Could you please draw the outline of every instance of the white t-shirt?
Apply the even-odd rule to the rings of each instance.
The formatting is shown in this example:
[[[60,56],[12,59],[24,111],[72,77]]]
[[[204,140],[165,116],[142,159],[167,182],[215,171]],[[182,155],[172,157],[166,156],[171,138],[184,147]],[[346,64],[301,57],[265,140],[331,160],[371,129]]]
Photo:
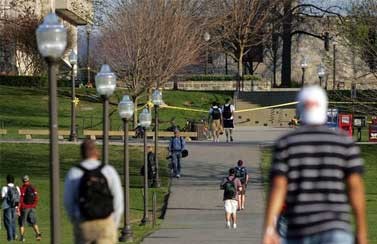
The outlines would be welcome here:
[[[234,105],[230,104],[230,110],[232,114],[232,116],[229,118],[228,119],[224,118],[224,120],[233,120],[233,114],[235,112],[235,108]],[[222,108],[222,111],[224,111],[224,107],[227,106],[229,106],[229,104],[225,104]]]
[[[1,190],[1,199],[3,200],[2,205],[2,209],[5,209],[9,207],[5,200],[4,199],[6,196],[8,192],[8,187],[15,187],[15,185],[13,183],[9,183],[9,184],[6,185],[8,186],[3,186]],[[20,190],[18,186],[16,186],[17,191],[18,191],[21,196]]]

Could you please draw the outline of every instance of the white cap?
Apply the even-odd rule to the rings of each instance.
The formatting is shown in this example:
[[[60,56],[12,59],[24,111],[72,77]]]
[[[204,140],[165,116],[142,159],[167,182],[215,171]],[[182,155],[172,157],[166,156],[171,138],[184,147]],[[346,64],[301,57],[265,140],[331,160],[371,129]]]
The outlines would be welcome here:
[[[308,125],[321,125],[326,123],[327,121],[328,98],[326,92],[321,87],[317,86],[309,86],[302,89],[299,93],[297,98],[298,102],[297,108],[299,113],[301,122]]]

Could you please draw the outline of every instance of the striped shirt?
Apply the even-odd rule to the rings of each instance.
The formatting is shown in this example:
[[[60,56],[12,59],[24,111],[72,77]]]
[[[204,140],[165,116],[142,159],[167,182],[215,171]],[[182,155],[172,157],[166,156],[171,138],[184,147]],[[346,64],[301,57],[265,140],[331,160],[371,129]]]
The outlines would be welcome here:
[[[271,181],[274,176],[285,176],[288,181],[288,187],[285,201],[287,207],[285,213],[288,223],[287,237],[300,237],[319,233],[325,231],[337,229],[340,230],[351,231],[350,218],[350,206],[347,193],[346,184],[346,178],[351,174],[355,173],[362,174],[363,170],[363,163],[360,157],[360,150],[355,144],[353,140],[338,130],[332,130],[324,126],[304,126],[284,136],[277,141],[274,148],[273,159],[270,175]]]

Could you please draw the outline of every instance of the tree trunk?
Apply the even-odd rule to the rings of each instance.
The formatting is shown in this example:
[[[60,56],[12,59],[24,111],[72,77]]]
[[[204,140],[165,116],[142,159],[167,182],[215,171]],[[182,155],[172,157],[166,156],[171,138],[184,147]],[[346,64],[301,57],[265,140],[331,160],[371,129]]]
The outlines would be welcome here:
[[[243,78],[242,80],[243,76],[243,52],[244,50],[241,46],[240,51],[240,53],[238,63],[238,91],[240,91],[241,89],[241,83],[243,83]],[[243,84],[242,85],[242,89],[243,91]]]
[[[282,38],[283,42],[282,57],[281,83],[282,88],[283,87],[290,87],[291,85],[291,56],[292,40],[291,35],[292,29],[292,25],[293,17],[291,12],[292,2],[287,0],[284,6],[283,28]]]

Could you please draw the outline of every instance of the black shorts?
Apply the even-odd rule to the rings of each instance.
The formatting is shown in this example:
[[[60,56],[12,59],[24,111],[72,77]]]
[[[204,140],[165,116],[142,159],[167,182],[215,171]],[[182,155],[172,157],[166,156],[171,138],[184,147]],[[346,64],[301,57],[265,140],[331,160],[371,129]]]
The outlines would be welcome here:
[[[229,120],[225,119],[223,121],[223,127],[226,128],[234,128],[234,126],[233,119]]]
[[[34,208],[31,208],[27,209],[22,209],[21,214],[18,219],[19,225],[21,227],[25,226],[25,224],[26,222],[30,224],[31,225],[35,225],[37,224],[37,220],[36,211]]]

